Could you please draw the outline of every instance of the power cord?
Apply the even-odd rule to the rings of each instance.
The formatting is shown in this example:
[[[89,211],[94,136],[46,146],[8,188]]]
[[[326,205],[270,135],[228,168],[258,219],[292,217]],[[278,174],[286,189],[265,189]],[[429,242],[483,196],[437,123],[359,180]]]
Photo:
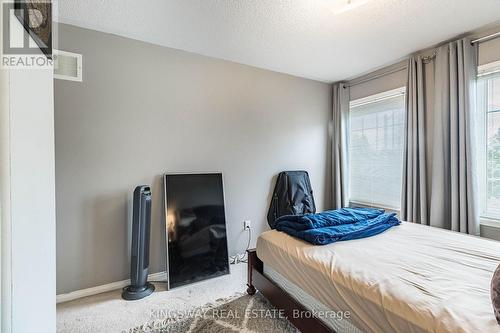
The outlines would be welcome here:
[[[248,260],[247,255],[247,250],[249,249],[251,240],[251,228],[249,227],[245,230],[248,230],[248,237],[247,246],[243,254],[239,253],[236,254],[232,256],[230,256],[230,264],[247,263]]]
[[[247,245],[245,250],[243,254],[239,253],[229,257],[229,264],[247,263],[248,261],[247,255],[247,251],[250,247],[251,237],[251,227],[246,227],[248,228],[244,229],[248,231],[248,236]],[[168,280],[150,280],[147,282],[156,283],[168,283]]]

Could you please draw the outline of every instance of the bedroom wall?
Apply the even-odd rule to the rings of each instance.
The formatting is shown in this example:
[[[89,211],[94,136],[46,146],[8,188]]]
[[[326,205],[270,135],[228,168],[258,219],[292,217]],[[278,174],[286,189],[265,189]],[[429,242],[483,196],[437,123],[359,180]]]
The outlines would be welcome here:
[[[350,99],[355,100],[379,93],[406,86],[407,82],[407,75],[406,68],[393,73],[379,77],[375,79],[353,85],[350,89]],[[398,63],[370,73],[367,76],[377,75],[383,72],[391,71],[406,65],[406,61]],[[358,78],[351,81],[354,82],[358,81]]]
[[[500,38],[496,38],[489,41],[484,42],[479,45],[478,61],[479,65],[485,64],[500,60]]]
[[[244,251],[247,236],[243,231],[243,220],[252,220],[253,235],[257,235],[268,228],[265,218],[275,175],[280,171],[288,169],[304,169],[309,171],[319,210],[327,207],[329,188],[328,164],[330,159],[327,133],[331,109],[331,88],[329,84],[299,78],[89,30],[62,24],[59,28],[59,49],[83,54],[83,82],[55,80],[56,188],[57,220],[57,290],[59,294],[127,279],[129,274],[129,252],[132,191],[137,184],[152,184],[153,195],[150,273],[165,270],[162,192],[161,175],[165,172],[223,171],[224,175],[228,236],[230,254]]]

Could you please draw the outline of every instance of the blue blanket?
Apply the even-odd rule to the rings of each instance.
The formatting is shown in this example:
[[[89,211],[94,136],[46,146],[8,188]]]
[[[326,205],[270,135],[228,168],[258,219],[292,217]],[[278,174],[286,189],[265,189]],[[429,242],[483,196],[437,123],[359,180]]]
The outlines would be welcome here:
[[[342,208],[344,209],[323,212],[318,214],[309,214],[294,216],[284,216],[279,218],[276,222],[276,229],[316,245],[323,245],[339,241],[363,238],[372,236],[380,233],[400,223],[395,213],[387,214],[382,209],[360,208]]]
[[[384,213],[384,209],[364,208],[342,208],[342,209],[326,211],[321,213],[314,214],[294,215],[288,215],[280,217],[276,220],[275,224],[284,227],[291,228],[295,230],[305,230],[352,223],[354,223],[374,218]]]

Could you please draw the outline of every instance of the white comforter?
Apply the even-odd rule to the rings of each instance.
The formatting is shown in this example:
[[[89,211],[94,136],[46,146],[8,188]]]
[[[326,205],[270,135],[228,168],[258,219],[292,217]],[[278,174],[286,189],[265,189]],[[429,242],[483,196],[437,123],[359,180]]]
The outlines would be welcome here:
[[[265,264],[269,265],[289,280],[333,310],[351,311],[351,323],[367,332],[399,332],[403,333],[420,332],[466,332],[477,333],[500,332],[500,328],[495,319],[490,298],[490,283],[493,272],[500,263],[500,242],[493,241],[406,222],[374,237],[319,246],[315,246],[277,231],[269,231],[262,234],[257,241],[257,255]]]

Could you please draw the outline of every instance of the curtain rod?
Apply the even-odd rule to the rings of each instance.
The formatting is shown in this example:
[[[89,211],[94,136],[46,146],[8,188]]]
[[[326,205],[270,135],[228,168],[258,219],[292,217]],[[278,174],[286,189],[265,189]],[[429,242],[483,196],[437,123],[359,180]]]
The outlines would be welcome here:
[[[476,39],[471,41],[471,44],[481,43],[482,42],[490,40],[495,38],[500,37],[500,32],[497,32],[492,34]]]
[[[344,84],[344,87],[351,87],[363,83],[388,75],[404,70],[408,67],[406,65],[374,75],[358,80],[354,79]],[[471,44],[481,43],[495,38],[500,37],[500,32],[497,32],[471,41]],[[423,57],[424,62],[430,60],[435,57],[435,53],[429,56]]]
[[[399,67],[374,75],[358,80],[353,80],[352,82],[348,82],[343,86],[346,87],[351,87],[363,83],[374,80],[381,77],[395,73],[406,69],[408,67],[405,65],[400,67]]]

